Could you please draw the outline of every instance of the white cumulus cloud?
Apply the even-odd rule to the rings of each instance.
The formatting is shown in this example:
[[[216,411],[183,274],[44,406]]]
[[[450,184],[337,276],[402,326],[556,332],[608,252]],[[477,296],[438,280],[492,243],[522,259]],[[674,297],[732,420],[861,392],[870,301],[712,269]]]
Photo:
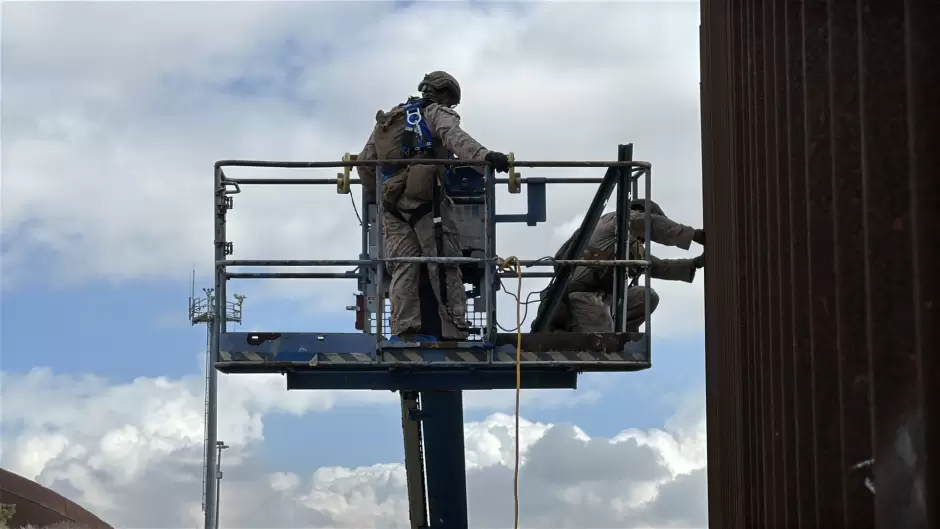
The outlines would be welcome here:
[[[127,384],[110,384],[98,378],[54,374],[48,370],[35,370],[25,375],[3,374],[3,467],[60,491],[120,528],[194,527],[201,526],[200,495],[202,460],[202,401],[197,376],[189,379],[139,378]],[[547,424],[521,419],[520,510],[524,528],[705,527],[705,422],[700,398],[693,407],[681,410],[662,430],[626,430],[610,439],[592,437],[572,424]],[[230,447],[224,453],[221,510],[222,526],[237,528],[321,527],[326,528],[407,528],[408,518],[404,467],[399,461],[356,468],[322,467],[308,475],[269,471],[257,449],[263,441],[264,417],[276,412],[313,412],[330,407],[329,394],[254,388],[239,393],[224,384],[219,434]],[[468,497],[472,527],[505,528],[512,525],[513,416],[498,411],[480,421],[465,423]],[[369,404],[392,394],[363,392],[338,405]],[[285,406],[277,404],[297,395],[323,399]]]
[[[184,3],[121,2],[117,3],[7,3],[3,12],[2,185],[3,285],[95,279],[118,281],[185,277],[193,263],[208,276],[212,251],[211,165],[218,159],[330,160],[360,149],[371,128],[376,109],[391,107],[413,93],[424,72],[446,68],[462,82],[464,99],[459,108],[467,130],[492,149],[515,152],[519,159],[613,160],[618,143],[635,142],[635,157],[653,162],[653,196],[678,222],[701,224],[697,4],[668,2],[526,3],[419,2],[403,6],[392,2]],[[347,197],[337,196],[331,187],[245,187],[229,216],[228,233],[238,259],[356,258],[359,252],[358,226]],[[531,258],[553,254],[591,201],[594,185],[549,185],[548,221],[539,227],[500,226],[498,252]],[[354,287],[347,281],[279,280],[238,284],[236,288],[254,296],[287,296],[305,300],[322,312],[341,310]],[[701,280],[692,285],[655,282],[664,299],[657,314],[658,328],[671,336],[702,330]],[[333,176],[334,170],[231,170],[230,176]],[[601,176],[603,169],[525,170],[528,176]],[[526,198],[499,189],[500,212],[523,212]],[[502,299],[502,321],[510,327],[509,298]],[[690,254],[662,248],[661,255]],[[526,291],[545,284],[527,281]]]

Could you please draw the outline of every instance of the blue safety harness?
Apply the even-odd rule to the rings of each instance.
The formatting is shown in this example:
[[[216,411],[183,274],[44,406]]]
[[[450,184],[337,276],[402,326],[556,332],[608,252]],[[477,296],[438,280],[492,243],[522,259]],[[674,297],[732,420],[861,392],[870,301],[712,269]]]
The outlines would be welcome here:
[[[400,155],[402,159],[408,159],[428,153],[434,154],[434,146],[433,135],[428,124],[423,115],[423,110],[428,101],[421,98],[411,98],[398,106],[405,111],[405,121],[404,132],[400,149]],[[396,174],[401,168],[382,168],[382,180],[386,181]],[[452,166],[446,166],[447,177],[453,174],[454,170]],[[447,158],[456,158],[452,152],[447,151]]]

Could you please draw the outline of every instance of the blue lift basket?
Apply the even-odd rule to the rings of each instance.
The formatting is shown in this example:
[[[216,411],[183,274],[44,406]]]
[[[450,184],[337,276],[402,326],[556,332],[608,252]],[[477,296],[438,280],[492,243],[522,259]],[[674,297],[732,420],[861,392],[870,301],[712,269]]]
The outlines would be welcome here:
[[[352,167],[379,165],[349,154],[337,162],[218,161],[214,167],[215,319],[210,325],[210,356],[217,370],[226,373],[284,373],[288,390],[343,389],[391,390],[400,392],[412,529],[464,529],[468,528],[463,431],[462,390],[515,389],[516,333],[497,332],[496,303],[501,278],[511,274],[500,270],[496,249],[496,224],[515,222],[533,226],[546,220],[546,184],[599,185],[575,239],[562,259],[520,260],[521,267],[551,267],[559,272],[524,271],[522,276],[553,278],[541,299],[542,311],[522,337],[521,388],[576,388],[579,372],[619,372],[643,370],[651,367],[650,320],[650,280],[647,261],[629,260],[631,202],[649,199],[651,167],[648,162],[632,161],[633,144],[618,146],[617,162],[515,161],[512,156],[508,178],[498,178],[486,162],[449,159],[400,160],[396,164],[448,165],[454,168],[445,183],[447,195],[453,200],[463,256],[384,258],[382,240],[383,204],[362,188],[362,251],[356,260],[231,260],[234,249],[226,234],[226,217],[243,185],[335,185],[339,194],[350,194]],[[356,279],[358,286],[355,308],[357,332],[228,332],[225,322],[227,279],[269,278]],[[393,340],[389,334],[388,262],[459,263],[468,285],[468,318],[472,325],[471,336],[463,342]],[[615,260],[589,261],[592,266],[614,266],[613,333],[546,332],[548,325],[561,306],[575,267],[589,262],[582,259],[586,245],[615,189],[618,230]],[[336,178],[227,178],[223,168],[233,166],[267,168],[343,168]],[[627,328],[626,299],[628,272],[631,268],[640,273],[646,285],[645,332]],[[603,178],[525,178],[515,171],[519,168],[605,168]],[[511,193],[520,193],[525,184],[528,208],[525,214],[496,214],[496,184],[507,184]],[[650,207],[645,207],[645,255],[650,255]],[[206,479],[206,501],[216,501],[216,479]],[[268,267],[293,267],[307,270],[296,272],[243,271]],[[215,528],[215,506],[206,505],[206,529]],[[217,469],[213,449],[209,451],[206,473],[214,478]],[[217,431],[215,420],[208,421],[209,447],[215,446]],[[352,268],[344,273],[310,271],[323,266]],[[646,197],[638,198],[639,179],[644,177]],[[210,395],[216,391],[216,377],[210,373]],[[376,195],[383,196],[380,178]]]

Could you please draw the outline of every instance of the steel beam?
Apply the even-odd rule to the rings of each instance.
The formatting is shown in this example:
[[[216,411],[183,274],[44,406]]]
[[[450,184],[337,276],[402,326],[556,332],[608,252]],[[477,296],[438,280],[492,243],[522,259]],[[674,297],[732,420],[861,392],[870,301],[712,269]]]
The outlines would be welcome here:
[[[380,166],[397,167],[416,165],[461,166],[490,166],[489,162],[482,160],[439,159],[414,158],[395,160],[364,160],[309,162],[282,161],[242,160],[222,160],[215,163],[216,168],[231,166],[240,167],[281,168],[328,168],[351,167],[376,167]],[[600,168],[623,167],[646,169],[650,167],[650,162],[634,161],[627,162],[595,161],[522,161],[518,160],[513,163],[513,167],[540,168]],[[229,178],[228,182],[243,182],[242,180]],[[309,183],[320,183],[321,178]],[[270,179],[257,183],[270,183]]]
[[[217,266],[235,267],[233,266],[262,267],[274,266],[278,267],[369,266],[377,262],[406,263],[455,264],[498,264],[499,260],[495,257],[489,258],[457,257],[408,257],[382,258],[367,260],[223,260],[216,262]],[[648,263],[644,260],[595,260],[567,258],[563,259],[554,259],[543,258],[532,260],[522,259],[518,262],[524,267],[542,267],[590,265],[595,266],[642,266]]]
[[[427,515],[424,464],[422,450],[422,430],[420,421],[419,398],[419,391],[408,390],[400,392],[406,480],[409,504],[410,529],[423,529],[428,526]]]
[[[423,420],[424,452],[426,460],[429,521],[431,529],[468,529],[467,497],[462,392],[458,391],[422,391],[421,396],[421,416]]]
[[[617,229],[616,240],[617,247],[615,256],[615,260],[627,260],[629,253],[629,243],[632,236],[630,223],[631,203],[634,196],[631,196],[631,180],[629,171],[621,170],[618,178],[616,200]],[[618,267],[613,270],[614,278],[614,311],[613,318],[615,331],[622,332],[626,331],[626,295],[628,272],[626,268]],[[633,144],[618,146],[618,161],[632,160],[633,154]]]
[[[446,368],[437,369],[420,366],[415,369],[402,368],[393,370],[363,370],[354,366],[347,369],[296,370],[287,372],[287,390],[389,390],[393,391],[412,390],[477,390],[514,389],[516,381],[514,369],[500,368],[468,368],[464,369]],[[578,372],[574,369],[562,366],[550,367],[526,366],[521,373],[521,389],[576,389]],[[236,365],[233,372],[238,372]]]
[[[208,324],[210,329],[209,348],[209,360],[207,364],[207,391],[206,432],[205,502],[204,529],[217,529],[217,458],[215,448],[217,440],[217,385],[218,373],[216,369],[220,348],[220,336],[224,332],[227,319],[227,301],[225,272],[224,267],[216,265],[214,269],[214,290],[215,298],[214,317]],[[214,252],[216,262],[224,259],[226,250],[226,213],[228,208],[226,198],[227,190],[223,183],[224,176],[222,170],[216,166],[214,173]]]
[[[565,259],[574,259],[581,256],[596,226],[606,204],[617,182],[620,171],[615,167],[609,167],[581,224],[577,236],[566,252]],[[548,289],[545,296],[541,302],[545,308],[533,322],[531,326],[531,332],[538,332],[549,326],[562,302],[574,271],[574,267],[564,267],[556,276],[554,281]]]

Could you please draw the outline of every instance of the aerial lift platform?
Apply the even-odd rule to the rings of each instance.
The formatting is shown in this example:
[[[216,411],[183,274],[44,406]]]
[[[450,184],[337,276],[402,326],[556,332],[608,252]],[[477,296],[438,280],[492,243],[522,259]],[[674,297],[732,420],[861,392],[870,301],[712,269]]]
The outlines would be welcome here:
[[[643,178],[649,196],[651,164],[632,160],[633,145],[619,145],[617,161],[601,162],[514,161],[512,154],[508,178],[498,178],[485,162],[454,160],[404,160],[395,163],[446,165],[455,168],[445,183],[448,196],[454,201],[463,257],[384,258],[383,254],[382,203],[362,190],[361,253],[356,260],[236,260],[229,257],[235,249],[226,234],[226,219],[243,185],[335,185],[338,193],[347,195],[359,181],[350,177],[353,166],[378,165],[377,161],[361,161],[347,153],[341,162],[280,162],[229,160],[216,162],[214,173],[216,323],[210,333],[210,354],[217,370],[227,373],[286,373],[287,390],[365,389],[398,391],[400,395],[411,522],[412,529],[466,529],[468,525],[462,394],[464,390],[576,388],[579,372],[620,372],[644,370],[651,366],[649,273],[647,261],[628,260],[630,204],[638,198],[639,178]],[[224,322],[227,280],[239,278],[339,278],[356,280],[356,332],[228,332]],[[473,326],[469,339],[461,342],[405,342],[389,340],[388,274],[384,263],[390,262],[459,263],[468,291],[468,318]],[[563,259],[518,260],[519,267],[553,267],[559,273],[532,271],[505,272],[496,251],[496,225],[522,221],[531,227],[546,220],[546,184],[599,185],[581,224],[579,234]],[[616,327],[613,333],[565,333],[544,331],[559,308],[575,267],[589,262],[593,266],[610,266],[615,268],[614,322]],[[545,307],[528,332],[497,332],[496,301],[502,278],[520,276],[553,278],[540,301]],[[589,239],[615,189],[618,235],[615,260],[581,260]],[[276,168],[343,168],[335,179],[228,178],[223,169],[230,166]],[[628,268],[637,269],[647,286],[645,332],[626,329],[626,296]],[[605,168],[602,178],[571,178],[521,177],[518,168]],[[527,211],[523,214],[496,214],[496,184],[507,184],[511,193],[527,192]],[[267,267],[293,267],[307,270],[300,272],[243,271]],[[343,273],[314,271],[324,266],[353,268]],[[210,447],[215,444],[216,426],[213,420],[207,429]],[[650,256],[650,223],[647,217],[644,245]],[[214,507],[206,509],[207,528],[214,527]],[[207,472],[214,475],[216,463],[209,453]],[[210,377],[210,393],[215,393],[215,376]],[[207,490],[207,499],[215,498],[215,491]],[[381,180],[375,195],[382,197]],[[210,489],[216,480],[206,480]]]

